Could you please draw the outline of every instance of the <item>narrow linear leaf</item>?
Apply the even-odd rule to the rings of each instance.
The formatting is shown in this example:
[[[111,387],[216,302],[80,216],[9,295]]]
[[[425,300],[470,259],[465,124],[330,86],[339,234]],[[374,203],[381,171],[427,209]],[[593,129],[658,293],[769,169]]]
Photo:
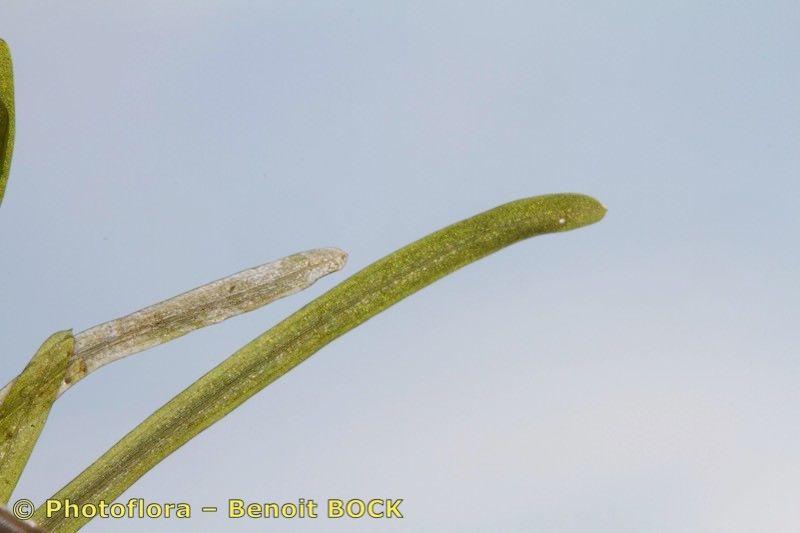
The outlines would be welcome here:
[[[220,322],[236,315],[248,312],[309,287],[320,278],[341,269],[346,262],[347,254],[338,248],[322,248],[302,252],[237,273],[194,289],[125,316],[93,327],[75,335],[75,350],[59,390],[59,395],[90,373],[107,364],[133,354],[177,338],[197,329]],[[0,402],[14,382],[13,381],[0,390]]]
[[[599,202],[587,196],[576,194],[556,194],[529,198],[511,202],[447,227],[417,241],[368,266],[299,310],[242,348],[175,397],[131,431],[94,463],[50,499],[78,503],[110,503],[150,469],[186,442],[330,342],[388,307],[458,268],[522,239],[542,234],[570,230],[596,222],[604,216],[606,210]],[[79,529],[88,519],[83,517],[66,517],[61,514],[48,515],[45,505],[36,510],[33,520],[48,531],[69,532]]]
[[[46,421],[67,367],[68,361],[74,349],[74,338],[71,331],[63,331],[51,335],[41,346],[12,387],[8,395],[0,406],[0,503],[7,503],[15,487]]]
[[[13,150],[15,130],[15,119],[13,73],[11,55],[6,42],[0,38],[0,205],[2,202],[8,178]]]

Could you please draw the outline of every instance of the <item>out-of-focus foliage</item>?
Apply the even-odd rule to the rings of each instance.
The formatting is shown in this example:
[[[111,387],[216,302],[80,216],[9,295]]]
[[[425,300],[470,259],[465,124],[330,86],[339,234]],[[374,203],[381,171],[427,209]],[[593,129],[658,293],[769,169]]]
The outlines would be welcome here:
[[[9,49],[5,41],[0,38],[0,204],[5,192],[12,156],[15,130],[14,123],[14,93],[12,63]]]

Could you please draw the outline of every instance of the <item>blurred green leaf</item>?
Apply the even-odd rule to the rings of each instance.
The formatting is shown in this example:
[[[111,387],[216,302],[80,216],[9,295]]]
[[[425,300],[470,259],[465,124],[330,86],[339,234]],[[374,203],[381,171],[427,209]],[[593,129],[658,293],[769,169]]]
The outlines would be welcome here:
[[[15,129],[14,96],[13,76],[11,54],[6,42],[0,38],[0,205],[4,195],[9,173],[13,150]]]

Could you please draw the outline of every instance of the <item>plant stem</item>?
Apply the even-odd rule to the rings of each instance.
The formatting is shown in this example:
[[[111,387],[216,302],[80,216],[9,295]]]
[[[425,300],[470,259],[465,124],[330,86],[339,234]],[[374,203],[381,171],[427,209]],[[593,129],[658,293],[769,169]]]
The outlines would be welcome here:
[[[34,526],[30,523],[19,520],[12,512],[0,505],[0,530],[4,533],[45,533],[39,528]]]
[[[593,198],[577,194],[558,194],[528,198],[508,203],[435,232],[373,263],[313,301],[246,345],[164,405],[124,437],[93,464],[50,499],[79,504],[105,502],[109,504],[146,472],[186,442],[330,342],[388,307],[458,268],[522,239],[537,235],[573,229],[599,221],[605,215],[605,208]],[[37,509],[33,520],[49,531],[67,532],[76,530],[89,520],[83,517],[66,517],[59,513],[49,516],[45,504]]]

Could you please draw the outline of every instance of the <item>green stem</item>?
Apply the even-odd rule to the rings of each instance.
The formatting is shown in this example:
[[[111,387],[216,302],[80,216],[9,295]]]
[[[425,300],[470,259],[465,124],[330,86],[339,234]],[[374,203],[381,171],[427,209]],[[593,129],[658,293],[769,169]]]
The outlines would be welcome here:
[[[150,469],[186,442],[330,342],[388,307],[458,268],[522,239],[537,235],[573,229],[599,221],[605,215],[605,208],[593,198],[577,194],[557,194],[528,198],[508,203],[437,231],[375,262],[325,293],[246,345],[171,400],[124,437],[100,458],[49,500],[76,503],[110,503]],[[33,520],[49,531],[75,531],[89,520],[81,517],[64,517],[61,512],[49,515],[46,504],[37,509]]]

